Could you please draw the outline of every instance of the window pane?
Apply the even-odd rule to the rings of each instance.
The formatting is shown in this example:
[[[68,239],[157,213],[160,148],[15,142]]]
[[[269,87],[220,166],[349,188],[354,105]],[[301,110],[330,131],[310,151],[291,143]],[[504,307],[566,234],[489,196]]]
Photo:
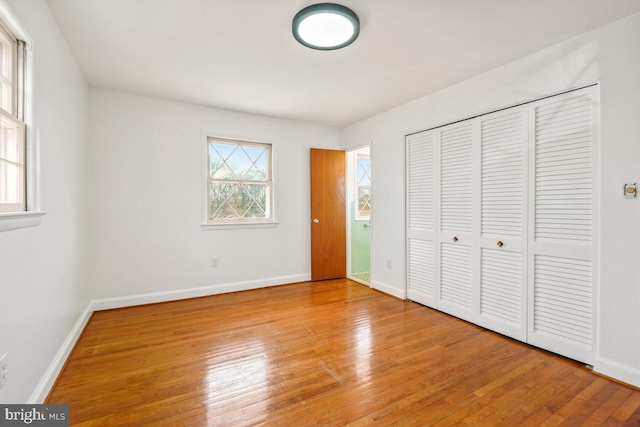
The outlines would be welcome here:
[[[4,40],[5,39],[0,39],[0,73],[4,76],[9,77],[6,71],[8,67],[7,66],[7,46]]]
[[[15,163],[23,164],[24,153],[22,137],[20,139],[21,128],[18,128],[15,124],[3,117],[0,120],[0,159],[2,159]]]
[[[242,174],[244,180],[257,181],[264,181],[268,179],[267,172],[267,149],[262,147],[248,146],[242,147],[243,151],[246,155],[247,159],[243,159],[243,167]]]
[[[358,209],[357,218],[360,219],[369,218],[370,216],[371,204],[370,191],[369,187],[358,187]]]
[[[3,83],[0,87],[1,92],[0,99],[0,107],[6,111],[12,113],[12,88],[11,84],[7,83]]]
[[[228,143],[217,143],[209,143],[209,177],[219,180],[236,180],[265,181],[269,179],[268,164],[268,147],[262,147],[251,145],[247,145]]]
[[[269,184],[246,184],[230,183],[209,181],[209,221],[255,219],[267,219],[270,217],[267,202],[268,198]]]
[[[357,203],[356,220],[370,220],[371,202],[370,192],[371,178],[371,162],[368,155],[358,154],[356,160],[356,187],[356,197]]]
[[[237,147],[232,145],[215,143],[209,143],[209,177],[217,179],[223,179],[234,180],[239,178],[230,167],[227,162],[227,160],[233,153]]]
[[[24,178],[24,171],[23,167],[5,162],[6,161],[0,161],[0,204],[18,204],[24,202],[23,182]]]
[[[13,114],[13,79],[13,59],[14,45],[2,35],[0,38],[0,71],[2,83],[1,88],[0,105],[4,110]]]
[[[1,60],[0,68],[0,72],[9,82],[12,78],[12,47],[10,42],[2,36],[0,36],[0,62]]]
[[[250,220],[272,220],[271,204],[272,190],[270,163],[271,144],[226,140],[218,140],[211,137],[208,141],[208,194],[207,219],[208,223],[241,221]]]
[[[370,186],[370,176],[371,172],[370,163],[370,158],[363,158],[359,156],[357,160],[356,182],[358,186]]]

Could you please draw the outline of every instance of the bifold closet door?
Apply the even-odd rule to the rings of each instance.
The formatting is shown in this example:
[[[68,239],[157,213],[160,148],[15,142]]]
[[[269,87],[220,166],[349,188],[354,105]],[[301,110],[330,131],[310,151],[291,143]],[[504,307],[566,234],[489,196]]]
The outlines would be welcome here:
[[[595,176],[598,105],[596,86],[570,92],[408,136],[407,141],[407,216],[408,298],[520,340],[586,363],[593,363],[595,357],[596,317],[596,249],[594,227],[596,223]]]
[[[437,306],[441,310],[466,320],[475,321],[477,293],[474,288],[475,265],[474,253],[474,218],[473,214],[474,186],[473,172],[474,162],[473,154],[474,150],[475,122],[465,121],[444,127],[440,129],[439,218],[440,229],[438,235],[439,251],[436,255],[436,261],[439,261],[439,282],[437,300]]]
[[[595,279],[596,275],[594,233],[596,206],[594,190],[595,174],[596,112],[598,108],[596,87],[590,87],[539,101],[530,105],[530,144],[529,163],[532,174],[529,188],[531,193],[529,233],[529,298],[528,341],[535,345],[587,363],[593,363],[595,356]]]
[[[526,160],[528,131],[526,106],[512,108],[478,118],[480,143],[478,175],[476,179],[480,181],[478,210],[480,214],[478,251],[475,255],[478,259],[480,272],[478,279],[479,295],[479,324],[493,330],[526,342],[527,275],[526,264],[527,168]]]
[[[427,131],[408,136],[406,142],[407,188],[407,231],[408,279],[407,293],[408,299],[436,308],[436,283],[437,271],[435,258],[436,252],[435,242],[436,206],[435,182],[436,166],[438,160],[436,143],[438,133],[434,131]]]

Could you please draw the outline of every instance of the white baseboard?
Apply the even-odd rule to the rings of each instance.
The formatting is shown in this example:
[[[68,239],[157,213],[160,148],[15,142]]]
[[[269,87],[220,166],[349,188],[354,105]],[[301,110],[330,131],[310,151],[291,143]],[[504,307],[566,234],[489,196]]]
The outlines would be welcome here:
[[[43,403],[49,393],[81,334],[94,311],[176,300],[206,296],[291,283],[310,281],[310,274],[300,274],[288,276],[218,285],[137,295],[115,298],[92,300],[81,314],[63,343],[30,397],[27,403],[32,404],[38,404]]]
[[[393,296],[402,300],[406,300],[406,289],[399,289],[398,287],[392,286],[376,280],[371,280],[371,286],[372,288]]]
[[[597,357],[594,366],[594,371],[601,374],[615,379],[636,387],[640,387],[640,370],[636,368],[605,358]]]
[[[102,310],[120,308],[155,303],[200,297],[260,288],[291,283],[310,281],[310,274],[295,275],[248,281],[194,288],[183,289],[111,298],[93,300],[93,310],[97,311]]]
[[[57,352],[29,399],[27,404],[39,404],[43,403],[50,391],[63,368],[70,354],[83,331],[93,312],[91,301],[85,310],[81,314]]]

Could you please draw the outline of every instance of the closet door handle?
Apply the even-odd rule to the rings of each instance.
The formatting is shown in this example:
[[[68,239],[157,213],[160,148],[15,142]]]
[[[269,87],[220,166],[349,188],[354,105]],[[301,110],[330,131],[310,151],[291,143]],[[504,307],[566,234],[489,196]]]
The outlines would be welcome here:
[[[454,236],[452,240],[453,240],[454,244],[456,242],[458,242],[458,240],[459,240],[457,236]]]
[[[498,241],[497,244],[498,247],[503,247],[504,243],[502,241]]]

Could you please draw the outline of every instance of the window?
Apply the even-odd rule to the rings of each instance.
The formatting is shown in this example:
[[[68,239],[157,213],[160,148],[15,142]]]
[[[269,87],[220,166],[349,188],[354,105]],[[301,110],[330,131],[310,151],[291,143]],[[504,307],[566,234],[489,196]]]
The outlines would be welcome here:
[[[0,25],[0,212],[15,212],[26,211],[26,136],[24,120],[24,101],[25,43],[16,39],[10,32]]]
[[[371,195],[370,191],[371,185],[371,163],[369,155],[358,153],[356,157],[355,191],[356,191],[355,197],[357,202],[356,215],[356,221],[370,221],[371,201]]]
[[[208,137],[207,142],[207,209],[206,214],[207,224],[219,224],[268,223],[273,222],[272,144]]]

